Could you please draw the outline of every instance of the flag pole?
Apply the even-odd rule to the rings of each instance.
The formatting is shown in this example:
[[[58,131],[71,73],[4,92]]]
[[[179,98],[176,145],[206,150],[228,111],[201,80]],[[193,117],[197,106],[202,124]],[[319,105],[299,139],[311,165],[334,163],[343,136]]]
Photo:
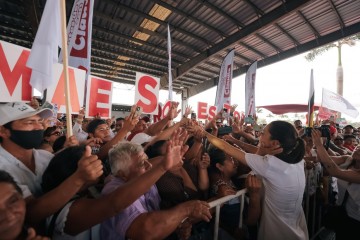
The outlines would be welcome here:
[[[67,133],[67,137],[69,137],[73,135],[72,131],[71,104],[70,99],[69,84],[68,63],[68,59],[67,52],[68,54],[67,43],[67,39],[66,18],[66,10],[65,1],[67,0],[60,0],[61,2],[61,14],[60,12],[61,17],[61,21],[62,41],[62,48],[63,66],[63,70],[65,85],[65,93],[66,111]]]
[[[309,90],[308,107],[308,127],[312,128],[314,125],[314,120],[313,122],[314,116],[314,103],[315,93],[314,84],[313,69],[311,69],[310,84]]]

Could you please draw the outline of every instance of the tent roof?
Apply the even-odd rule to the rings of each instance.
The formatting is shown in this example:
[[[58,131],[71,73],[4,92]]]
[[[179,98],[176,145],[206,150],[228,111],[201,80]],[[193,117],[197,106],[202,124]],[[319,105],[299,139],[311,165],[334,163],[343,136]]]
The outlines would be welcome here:
[[[287,113],[291,113],[306,112],[308,111],[308,105],[306,104],[281,104],[277,105],[271,105],[261,106],[257,106],[257,108],[264,108],[268,110],[274,114],[279,114],[279,115]],[[319,105],[315,105],[314,107],[315,111],[319,109],[320,106]]]

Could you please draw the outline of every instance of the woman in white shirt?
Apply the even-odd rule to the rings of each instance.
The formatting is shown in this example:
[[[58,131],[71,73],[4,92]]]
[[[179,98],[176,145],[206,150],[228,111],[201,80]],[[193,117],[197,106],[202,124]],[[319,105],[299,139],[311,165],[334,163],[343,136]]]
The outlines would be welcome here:
[[[302,205],[303,196],[305,188],[304,158],[305,150],[305,146],[304,141],[300,138],[294,126],[287,122],[283,121],[273,121],[264,128],[260,135],[257,154],[246,153],[240,149],[233,146],[222,140],[202,130],[204,135],[212,144],[243,164],[249,166],[255,174],[262,177],[265,191],[262,207],[262,213],[258,235],[258,240],[267,239],[275,240],[292,239],[309,239],[307,227]],[[275,155],[267,154],[268,152]]]

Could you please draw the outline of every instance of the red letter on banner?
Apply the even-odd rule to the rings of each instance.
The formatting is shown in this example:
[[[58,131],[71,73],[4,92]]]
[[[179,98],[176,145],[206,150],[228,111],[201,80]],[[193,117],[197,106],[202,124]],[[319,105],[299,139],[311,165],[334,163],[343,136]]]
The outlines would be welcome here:
[[[198,102],[198,109],[197,118],[200,119],[207,119],[207,103],[202,102]]]
[[[77,87],[74,74],[74,69],[69,68],[68,70],[69,74],[70,95],[72,112],[78,112],[80,109],[79,100],[77,92]],[[62,72],[52,99],[51,101],[52,103],[56,103],[59,107],[59,109],[61,105],[66,105],[64,94],[65,92],[65,87],[64,76],[63,72]]]
[[[241,116],[239,112],[238,111],[234,111],[233,115],[235,119],[236,118],[241,119]]]
[[[95,116],[99,113],[101,117],[110,117],[111,113],[111,99],[110,99],[112,88],[112,83],[111,81],[107,81],[91,76],[90,96],[88,101],[89,103],[90,104],[86,107],[89,109],[89,116]],[[105,106],[104,107],[98,106],[99,105],[97,104]]]
[[[158,104],[158,111],[157,115],[153,115],[153,122],[155,123],[161,120],[162,118],[162,108],[160,104]]]
[[[209,109],[209,113],[208,120],[211,120],[215,117],[217,113],[216,112],[216,106],[210,106]]]
[[[165,118],[165,117],[168,113],[170,109],[171,103],[171,101],[167,101],[163,107],[162,110],[162,119]]]
[[[22,88],[21,101],[31,101],[31,93],[32,89],[29,83],[32,70],[26,66],[26,62],[28,58],[30,51],[23,50],[12,71],[11,70],[4,52],[2,44],[0,44],[0,72],[3,78],[11,97],[19,81],[20,77],[22,77]]]
[[[145,98],[149,100],[151,102],[148,104],[145,103],[141,100],[140,100],[135,104],[142,107],[143,108],[143,112],[147,112],[150,113],[156,110],[157,104],[157,98],[155,94],[147,89],[146,90],[146,85],[147,85],[154,89],[157,85],[157,84],[156,80],[148,76],[144,76],[140,78],[138,84],[138,90],[140,95]]]

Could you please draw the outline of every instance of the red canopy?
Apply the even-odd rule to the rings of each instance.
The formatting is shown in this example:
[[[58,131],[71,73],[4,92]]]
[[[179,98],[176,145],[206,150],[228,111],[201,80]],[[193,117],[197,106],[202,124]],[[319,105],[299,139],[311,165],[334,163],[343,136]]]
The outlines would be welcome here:
[[[279,114],[279,115],[287,113],[308,112],[308,105],[306,104],[280,104],[278,105],[273,105],[261,106],[257,106],[257,108],[264,108],[268,110],[274,114]],[[320,106],[315,104],[314,107],[314,111],[318,110]]]

